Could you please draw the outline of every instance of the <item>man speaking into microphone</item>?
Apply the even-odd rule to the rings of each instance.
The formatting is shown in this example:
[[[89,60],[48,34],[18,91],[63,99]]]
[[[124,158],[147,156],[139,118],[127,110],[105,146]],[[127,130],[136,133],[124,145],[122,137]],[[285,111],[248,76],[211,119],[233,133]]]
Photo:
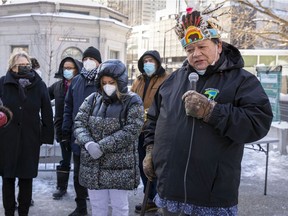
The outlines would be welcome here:
[[[143,164],[144,171],[149,180],[157,177],[157,194],[154,201],[158,207],[164,208],[164,215],[195,215],[199,216],[214,215],[228,215],[237,216],[238,193],[241,171],[241,162],[245,143],[252,142],[260,139],[268,133],[273,116],[268,98],[257,78],[252,74],[244,70],[244,61],[238,49],[227,43],[221,41],[219,32],[212,23],[212,17],[188,7],[186,13],[179,16],[175,29],[177,35],[183,47],[187,54],[187,58],[181,67],[170,75],[160,87],[148,112],[145,128],[145,144],[147,151]],[[199,75],[199,79],[195,78],[195,74]]]

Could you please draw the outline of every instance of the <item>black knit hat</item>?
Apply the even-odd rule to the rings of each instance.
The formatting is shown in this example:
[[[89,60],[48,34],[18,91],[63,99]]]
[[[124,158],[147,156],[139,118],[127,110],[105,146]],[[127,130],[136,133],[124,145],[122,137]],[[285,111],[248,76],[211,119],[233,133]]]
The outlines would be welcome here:
[[[102,63],[100,51],[99,53],[99,50],[92,46],[91,46],[89,47],[85,50],[83,54],[82,60],[82,62],[84,58],[89,57],[93,58],[99,62],[100,63]]]

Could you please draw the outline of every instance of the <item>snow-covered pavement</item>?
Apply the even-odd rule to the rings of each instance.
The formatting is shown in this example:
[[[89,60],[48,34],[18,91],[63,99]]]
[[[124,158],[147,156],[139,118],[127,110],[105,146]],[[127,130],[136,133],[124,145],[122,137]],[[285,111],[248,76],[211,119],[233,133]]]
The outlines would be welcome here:
[[[273,145],[269,154],[269,164],[268,175],[267,196],[262,195],[264,191],[265,169],[265,163],[266,157],[263,152],[257,152],[249,149],[245,149],[242,164],[242,172],[241,183],[239,193],[239,216],[288,216],[288,155],[280,155],[278,151],[273,150]],[[62,200],[58,201],[52,199],[52,194],[56,186],[56,176],[55,172],[45,172],[41,171],[36,179],[34,179],[33,188],[33,198],[35,202],[34,206],[30,208],[30,212],[29,216],[66,216],[73,211],[75,207],[73,186],[71,173],[69,184],[68,193]],[[138,189],[139,190],[131,191],[129,196],[130,206],[130,212],[129,216],[139,215],[134,212],[134,206],[143,200],[143,185],[140,185]],[[0,204],[0,216],[4,215],[2,204]],[[155,214],[150,213],[146,216],[151,216]],[[89,203],[88,200],[89,212],[91,214]],[[2,199],[2,195],[0,192],[0,200]],[[3,184],[1,180],[0,185]]]

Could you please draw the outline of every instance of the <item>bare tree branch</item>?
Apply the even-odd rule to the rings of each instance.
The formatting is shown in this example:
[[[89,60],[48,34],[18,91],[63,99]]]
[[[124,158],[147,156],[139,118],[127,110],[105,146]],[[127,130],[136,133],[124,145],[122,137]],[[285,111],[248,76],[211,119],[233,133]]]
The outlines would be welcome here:
[[[283,23],[287,26],[288,26],[288,22],[287,20],[282,18],[275,14],[272,10],[267,7],[264,7],[260,0],[256,0],[258,7],[257,6],[253,4],[251,0],[233,0],[233,1],[246,6],[255,10],[263,14],[267,15],[275,20],[279,21],[279,22]]]
[[[231,43],[235,45],[239,48],[243,48],[247,47],[251,48],[255,47],[260,46],[264,48],[288,48],[288,21],[287,17],[288,11],[286,11],[282,8],[274,8],[270,9],[269,7],[264,5],[262,0],[232,0],[232,9],[231,18],[232,22],[231,29]]]

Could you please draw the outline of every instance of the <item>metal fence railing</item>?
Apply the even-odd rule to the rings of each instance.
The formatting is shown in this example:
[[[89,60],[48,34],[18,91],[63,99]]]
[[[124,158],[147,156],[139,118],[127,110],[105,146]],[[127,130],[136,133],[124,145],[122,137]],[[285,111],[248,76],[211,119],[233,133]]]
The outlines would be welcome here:
[[[40,158],[39,162],[38,171],[56,171],[56,167],[61,159],[61,151],[59,143],[58,144],[55,140],[53,145],[43,144],[40,149]]]

